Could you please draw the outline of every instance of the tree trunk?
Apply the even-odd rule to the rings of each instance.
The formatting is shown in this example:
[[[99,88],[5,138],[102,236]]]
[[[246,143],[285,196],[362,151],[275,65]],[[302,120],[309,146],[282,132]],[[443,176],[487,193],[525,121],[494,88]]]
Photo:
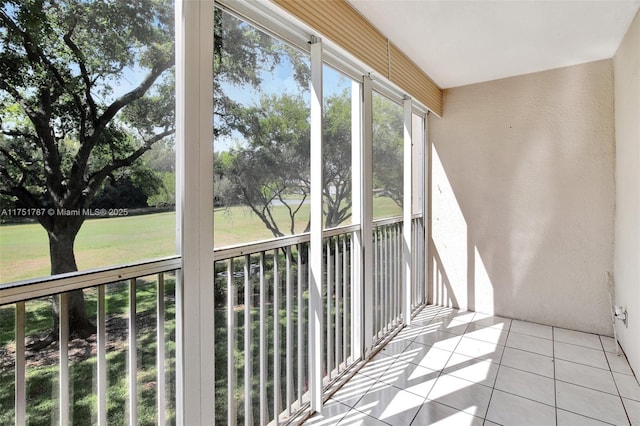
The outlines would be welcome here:
[[[74,272],[78,270],[74,253],[74,243],[78,232],[84,220],[78,217],[57,217],[52,230],[48,232],[50,253],[51,269],[51,274],[53,275],[70,272]],[[68,309],[69,331],[70,335],[75,337],[86,338],[96,332],[96,326],[89,321],[86,311],[84,295],[82,290],[75,290],[68,293]],[[59,308],[58,297],[53,297],[54,324],[54,333],[57,338],[58,328]]]

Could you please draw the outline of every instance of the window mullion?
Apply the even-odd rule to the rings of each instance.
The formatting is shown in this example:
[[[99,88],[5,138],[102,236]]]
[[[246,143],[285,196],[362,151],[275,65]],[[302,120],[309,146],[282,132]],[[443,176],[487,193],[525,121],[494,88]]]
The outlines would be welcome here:
[[[177,153],[176,216],[178,254],[182,255],[182,267],[176,287],[176,320],[177,410],[177,423],[182,424],[210,424],[215,417],[214,364],[210,358],[215,351],[214,302],[213,233],[213,130],[211,124],[213,113],[213,81],[212,77],[214,8],[213,2],[178,0],[176,4],[176,146]]]
[[[322,92],[322,44],[320,39],[313,37],[311,41],[311,91],[310,108],[311,112],[310,163],[311,198],[310,217],[310,272],[309,295],[309,365],[310,387],[310,407],[312,411],[321,411],[322,405],[322,364],[323,342],[322,338],[323,324],[323,318],[322,281],[323,277],[322,204],[323,169],[322,122],[323,97]]]
[[[373,317],[374,313],[373,306],[373,243],[372,239],[373,227],[373,129],[372,101],[373,90],[371,77],[367,75],[363,80],[362,150],[362,187],[362,200],[361,223],[363,258],[363,276],[364,288],[363,299],[364,309],[363,313],[364,327],[364,346],[365,354],[370,353],[373,342]]]
[[[413,178],[412,173],[412,102],[411,98],[405,98],[403,102],[404,112],[404,139],[403,150],[404,154],[403,187],[403,261],[402,294],[402,305],[403,319],[405,324],[409,325],[411,318],[411,296],[412,264],[411,260],[412,256],[412,185]]]

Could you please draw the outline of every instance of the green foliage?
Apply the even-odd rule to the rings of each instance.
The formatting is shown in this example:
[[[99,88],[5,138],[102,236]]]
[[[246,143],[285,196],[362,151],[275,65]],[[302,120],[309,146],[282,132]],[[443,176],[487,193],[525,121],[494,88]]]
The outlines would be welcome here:
[[[239,19],[217,8],[214,15],[214,61],[213,66],[214,76],[214,136],[230,135],[235,130],[242,126],[241,113],[242,105],[230,96],[227,89],[231,86],[245,86],[258,88],[261,82],[260,74],[264,71],[271,72],[280,63],[283,56],[288,52],[288,57],[300,55],[267,34],[243,22]],[[295,61],[296,77],[302,82],[308,72],[308,68],[302,61]]]
[[[403,197],[403,131],[404,127],[403,108],[399,105],[381,95],[374,93],[373,101],[373,178],[374,190],[380,195],[391,198],[398,206],[402,207]]]
[[[262,95],[259,105],[242,109],[243,124],[241,130],[248,144],[233,149],[226,155],[225,162],[220,164],[223,175],[230,181],[221,197],[227,199],[239,193],[240,203],[248,206],[275,236],[285,236],[285,230],[280,228],[274,219],[272,211],[275,202],[285,206],[289,213],[288,233],[293,234],[304,230],[295,228],[295,216],[300,210],[309,194],[309,137],[308,109],[302,95]],[[296,194],[302,197],[294,201],[287,201],[287,194]]]
[[[164,172],[158,173],[158,177],[161,181],[160,189],[148,196],[147,203],[150,206],[154,207],[175,206],[175,194],[176,186],[175,188],[176,179],[175,172]]]
[[[348,219],[351,215],[352,178],[351,173],[351,151],[352,147],[351,122],[351,94],[346,90],[340,94],[325,99],[323,123],[323,206],[325,226],[327,228],[338,226]]]

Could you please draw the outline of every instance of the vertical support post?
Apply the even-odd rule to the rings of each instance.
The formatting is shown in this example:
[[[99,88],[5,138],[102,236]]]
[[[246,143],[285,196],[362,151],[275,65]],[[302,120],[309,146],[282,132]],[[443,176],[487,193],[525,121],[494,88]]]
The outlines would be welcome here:
[[[364,350],[366,355],[370,352],[373,342],[373,267],[373,246],[372,241],[373,223],[373,201],[372,197],[373,189],[373,131],[372,124],[373,120],[372,113],[372,80],[370,76],[365,76],[363,80],[363,102],[362,149],[361,153],[362,157],[362,185],[361,189],[362,199],[361,224],[363,256],[362,262],[363,268],[363,300],[364,310],[363,314],[364,324],[363,330],[364,336]]]
[[[432,279],[432,265],[429,261],[429,247],[430,241],[429,237],[430,233],[429,230],[431,218],[430,201],[431,181],[430,158],[431,152],[430,148],[428,128],[429,113],[428,111],[423,120],[423,137],[420,143],[423,149],[422,164],[423,171],[422,175],[423,211],[423,224],[422,228],[423,250],[421,260],[424,264],[423,275],[424,282],[422,283],[424,291],[424,297],[423,301],[425,304],[429,302],[429,290],[428,286],[431,278],[432,284],[436,281]]]
[[[103,426],[107,425],[107,407],[106,403],[107,389],[107,375],[106,352],[106,320],[105,295],[106,285],[102,285],[97,288],[98,293],[97,310],[97,377],[98,421],[98,426]]]
[[[414,270],[418,277],[414,276],[416,295],[413,300],[414,308],[426,302],[426,287],[427,277],[426,273],[427,265],[424,255],[425,248],[427,243],[424,228],[427,218],[426,199],[427,201],[426,182],[426,141],[425,124],[428,116],[419,116],[414,122],[417,133],[412,134],[415,161],[414,164],[417,170],[413,170],[414,178],[414,186],[413,190],[414,196],[414,209],[420,213],[420,218],[415,221],[415,238],[414,247],[416,247],[416,252],[414,255],[415,263]]]
[[[129,401],[129,425],[137,425],[137,342],[136,319],[136,279],[132,277],[129,281],[128,293],[129,291],[128,345],[128,363],[129,369],[128,373],[129,379],[128,385]]]
[[[323,175],[322,118],[323,101],[322,86],[322,44],[320,39],[312,36],[311,43],[311,117],[310,157],[316,161],[311,161],[311,203],[310,254],[309,313],[309,364],[310,386],[310,407],[312,411],[320,412],[322,408],[322,358],[323,348],[322,333],[323,329],[322,306],[323,251],[322,230],[322,197]]]
[[[352,236],[351,293],[351,329],[352,335],[351,348],[353,360],[364,358],[363,309],[363,276],[364,272],[362,239],[364,234],[361,226],[358,231],[354,231]],[[352,166],[352,216],[354,223],[362,225],[363,197],[362,155],[363,151],[362,136],[362,107],[363,103],[362,92],[362,84],[353,81],[351,88],[351,106]]]
[[[69,411],[69,407],[70,403],[69,398],[69,365],[68,352],[69,330],[68,293],[61,293],[59,297],[59,375],[59,421],[61,426],[65,426],[70,424]]]
[[[15,331],[16,344],[15,355],[15,425],[21,425],[26,424],[26,374],[25,343],[25,301],[16,302],[15,322],[16,326]]]
[[[402,313],[405,324],[409,325],[411,321],[411,309],[412,255],[412,234],[411,230],[412,210],[412,102],[411,98],[405,97],[403,102],[404,112],[404,141],[403,200],[403,262],[404,268],[402,280],[402,301],[401,305]]]
[[[177,251],[182,257],[182,268],[177,274],[176,296],[177,384],[177,424],[215,424],[215,364],[211,360],[215,350],[214,337],[213,199],[213,80],[212,76],[214,5],[213,0],[203,1],[175,0],[176,22],[176,157],[177,161],[176,204]]]

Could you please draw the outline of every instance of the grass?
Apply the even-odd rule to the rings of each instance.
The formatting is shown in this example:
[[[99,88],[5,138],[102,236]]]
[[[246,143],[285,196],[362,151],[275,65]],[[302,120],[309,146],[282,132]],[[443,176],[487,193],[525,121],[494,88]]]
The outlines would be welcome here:
[[[138,216],[97,219],[89,219],[83,225],[76,240],[75,250],[78,267],[83,270],[128,263],[146,259],[151,259],[175,254],[175,213],[169,212]],[[0,283],[45,276],[50,274],[50,266],[46,231],[37,223],[0,225]],[[245,207],[232,207],[224,209],[216,209],[214,213],[214,247],[222,247],[246,242],[270,239],[273,235],[252,211]],[[392,216],[401,214],[399,207],[388,198],[374,198],[374,218]],[[274,218],[284,233],[288,233],[289,221],[287,209],[282,206],[273,208]],[[306,226],[309,216],[309,204],[304,204],[297,216],[294,232],[302,232]]]

